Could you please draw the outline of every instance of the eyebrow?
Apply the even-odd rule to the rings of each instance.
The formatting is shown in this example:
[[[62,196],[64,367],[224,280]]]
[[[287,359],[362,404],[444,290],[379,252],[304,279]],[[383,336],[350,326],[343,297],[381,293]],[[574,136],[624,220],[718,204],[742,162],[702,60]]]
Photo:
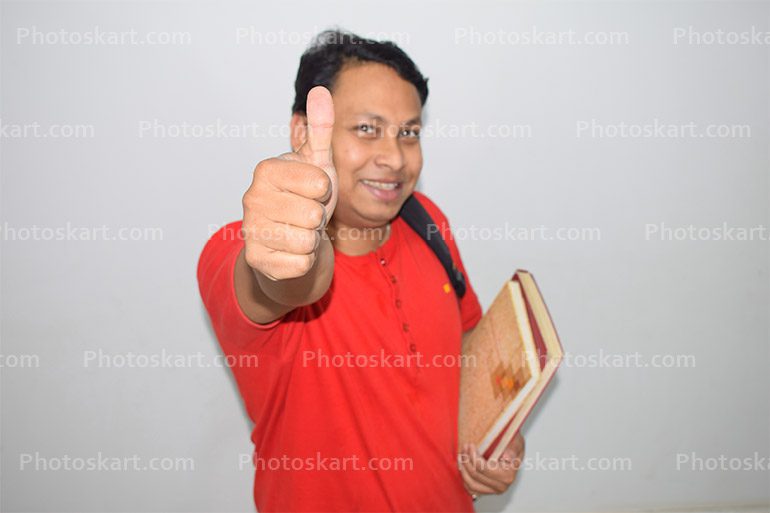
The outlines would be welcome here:
[[[374,113],[366,112],[362,112],[361,115],[375,120],[380,122],[387,123],[387,119],[380,115]],[[422,124],[421,115],[418,115],[400,124],[403,125]]]

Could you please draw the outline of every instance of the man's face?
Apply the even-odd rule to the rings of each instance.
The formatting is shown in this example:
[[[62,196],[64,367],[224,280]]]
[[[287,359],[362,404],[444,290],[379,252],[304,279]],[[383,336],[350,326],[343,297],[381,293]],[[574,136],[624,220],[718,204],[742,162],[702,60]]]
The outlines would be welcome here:
[[[332,143],[333,159],[338,175],[339,197],[334,216],[335,220],[351,227],[381,227],[396,216],[403,203],[414,189],[422,167],[422,155],[419,137],[422,107],[417,89],[410,83],[403,79],[390,67],[377,63],[344,65],[332,89],[335,115]]]

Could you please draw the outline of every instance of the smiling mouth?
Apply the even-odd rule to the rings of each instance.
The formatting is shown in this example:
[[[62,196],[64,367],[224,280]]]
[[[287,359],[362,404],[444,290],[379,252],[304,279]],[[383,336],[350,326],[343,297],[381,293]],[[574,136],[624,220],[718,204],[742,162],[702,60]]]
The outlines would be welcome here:
[[[373,188],[385,191],[391,191],[402,187],[402,182],[385,182],[363,179],[362,183]]]

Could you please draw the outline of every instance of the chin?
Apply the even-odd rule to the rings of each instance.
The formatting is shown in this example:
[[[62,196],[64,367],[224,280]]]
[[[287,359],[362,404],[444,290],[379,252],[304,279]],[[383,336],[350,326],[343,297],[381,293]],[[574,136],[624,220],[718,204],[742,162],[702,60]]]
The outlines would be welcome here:
[[[379,201],[369,201],[355,206],[354,209],[365,219],[378,226],[389,222],[396,217],[407,198],[409,194],[405,194],[394,200],[385,202]]]
[[[377,204],[373,202],[354,202],[334,212],[336,216],[344,211],[345,224],[369,228],[375,228],[386,224],[396,217],[406,197],[395,202],[390,202],[387,204]]]

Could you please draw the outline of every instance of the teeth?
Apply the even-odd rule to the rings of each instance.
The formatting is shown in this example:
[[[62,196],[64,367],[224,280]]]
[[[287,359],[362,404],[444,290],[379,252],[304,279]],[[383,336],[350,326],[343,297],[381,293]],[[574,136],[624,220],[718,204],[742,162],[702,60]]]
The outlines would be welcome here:
[[[363,183],[372,187],[383,190],[394,190],[399,184],[396,182],[387,183],[368,180],[362,180]]]

